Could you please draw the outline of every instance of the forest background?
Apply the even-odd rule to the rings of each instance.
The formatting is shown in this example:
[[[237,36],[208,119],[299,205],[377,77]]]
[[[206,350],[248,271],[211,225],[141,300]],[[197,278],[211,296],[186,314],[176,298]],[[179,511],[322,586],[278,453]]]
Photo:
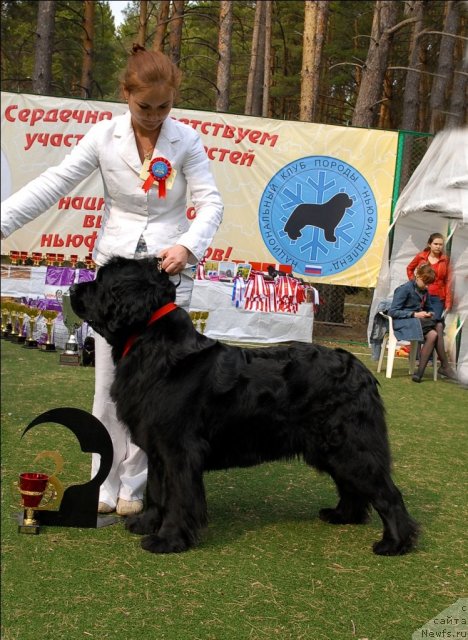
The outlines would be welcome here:
[[[1,3],[1,90],[48,95],[120,101],[119,75],[134,41],[165,52],[183,69],[184,77],[177,107],[313,122],[434,133],[445,127],[458,126],[466,122],[468,63],[467,30],[468,2],[453,0],[381,0],[373,1],[249,0],[171,0],[129,2],[122,22],[117,28],[107,0],[61,0],[53,1],[8,0]]]

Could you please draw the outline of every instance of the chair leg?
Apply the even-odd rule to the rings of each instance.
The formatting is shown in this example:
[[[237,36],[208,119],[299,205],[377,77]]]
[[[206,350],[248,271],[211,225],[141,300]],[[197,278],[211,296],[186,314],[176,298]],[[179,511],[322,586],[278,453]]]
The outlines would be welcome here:
[[[433,378],[434,382],[437,381],[437,376],[438,376],[437,372],[438,362],[437,358],[438,358],[436,349],[434,347],[433,354]]]
[[[386,368],[386,378],[392,378],[392,373],[395,355],[397,341],[394,338],[390,337],[388,341],[387,365]]]
[[[388,335],[387,333],[384,337],[382,342],[380,354],[377,368],[377,372],[380,373],[382,368],[383,360],[385,355],[385,351],[388,339]]]

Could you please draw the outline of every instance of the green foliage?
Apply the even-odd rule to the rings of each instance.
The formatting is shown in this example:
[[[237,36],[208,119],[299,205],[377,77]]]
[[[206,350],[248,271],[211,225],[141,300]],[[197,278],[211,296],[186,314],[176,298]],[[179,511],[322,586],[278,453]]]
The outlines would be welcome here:
[[[1,1],[1,66],[2,90],[21,91],[31,91],[31,84],[34,65],[34,49],[35,27],[37,19],[37,2],[23,0],[15,2]]]
[[[366,59],[375,5],[375,0],[332,0],[329,4],[328,32],[322,56],[318,121],[331,124],[350,124],[359,86],[362,67]],[[216,82],[218,57],[217,46],[220,4],[218,0],[186,0],[181,47],[181,68],[184,73],[178,106],[182,108],[215,110],[217,92]],[[304,0],[273,0],[270,110],[272,118],[298,119],[301,80],[304,10]],[[119,75],[138,33],[140,3],[136,0],[128,3],[123,24],[116,30],[109,6],[105,0],[95,0],[95,36],[92,99],[120,100]],[[10,0],[1,2],[2,90],[30,92],[34,58],[34,43],[38,2],[34,0]],[[59,0],[57,5],[53,62],[53,96],[79,96],[83,52],[82,35],[83,2],[79,0]],[[233,0],[232,56],[229,112],[243,114],[244,110],[250,60],[255,4],[254,0]],[[390,94],[389,128],[398,128],[401,122],[408,53],[412,24],[408,23],[394,33],[388,72],[386,89]],[[436,73],[440,42],[446,4],[443,0],[425,3],[422,58],[428,72],[422,75],[423,95],[430,94],[432,74]],[[148,1],[146,48],[152,48],[160,1]],[[403,21],[405,2],[397,3],[398,19]],[[427,118],[427,104],[421,106],[421,128]],[[167,53],[169,48],[167,30],[164,45]],[[457,50],[460,59],[462,47],[460,39]]]
[[[2,90],[11,91],[32,92],[31,82],[34,65],[34,44],[38,5],[37,1],[19,0],[2,1],[1,29],[2,43]],[[72,97],[81,95],[80,83],[83,54],[82,38],[84,5],[81,0],[63,0],[56,3],[56,9],[52,74],[53,79],[51,95]],[[93,82],[91,98],[97,99],[115,99],[119,96],[116,87],[116,78],[118,71],[118,56],[119,44],[115,37],[114,21],[107,2],[95,1]]]

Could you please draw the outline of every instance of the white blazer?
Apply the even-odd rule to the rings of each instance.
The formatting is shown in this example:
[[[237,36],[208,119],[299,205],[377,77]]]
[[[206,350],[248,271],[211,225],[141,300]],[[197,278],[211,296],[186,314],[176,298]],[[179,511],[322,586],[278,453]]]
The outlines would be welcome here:
[[[143,181],[139,176],[142,168],[131,123],[130,112],[124,115],[100,122],[93,126],[79,143],[58,166],[50,168],[2,203],[1,229],[5,237],[46,211],[98,168],[103,180],[105,206],[101,226],[93,251],[93,260],[101,266],[113,255],[133,257],[140,237],[143,233],[150,254],[156,255],[163,249],[176,244],[182,244],[200,261],[222,221],[223,204],[209,167],[209,162],[199,135],[192,128],[169,117],[163,123],[153,157],[162,156],[169,160],[176,175],[172,188],[167,190],[166,198],[159,198],[157,183],[146,194],[142,187]],[[191,224],[186,215],[188,195],[196,210],[196,217]]]

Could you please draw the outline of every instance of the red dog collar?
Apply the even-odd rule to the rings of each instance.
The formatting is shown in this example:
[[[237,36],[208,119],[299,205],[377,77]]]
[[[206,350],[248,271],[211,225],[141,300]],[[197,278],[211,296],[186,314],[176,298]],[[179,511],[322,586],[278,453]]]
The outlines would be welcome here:
[[[170,302],[154,312],[146,325],[149,326],[164,316],[179,307],[173,302]],[[122,358],[127,355],[138,336],[138,334],[134,334],[128,338],[126,343],[122,354]]]

